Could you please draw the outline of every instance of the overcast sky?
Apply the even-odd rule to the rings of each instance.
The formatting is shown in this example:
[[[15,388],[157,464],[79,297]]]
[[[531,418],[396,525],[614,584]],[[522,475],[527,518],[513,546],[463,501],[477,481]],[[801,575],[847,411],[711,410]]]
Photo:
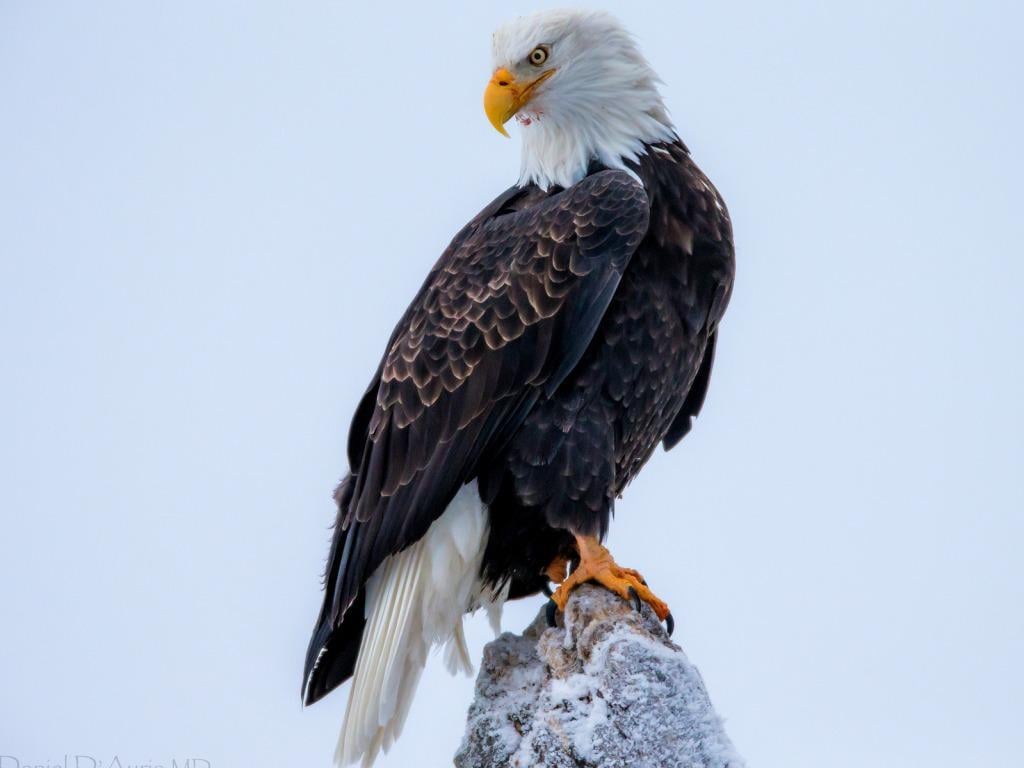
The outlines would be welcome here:
[[[498,136],[480,109],[494,26],[544,3],[0,2],[0,470],[4,497],[0,538],[0,753],[35,763],[81,754],[136,763],[200,757],[222,766],[328,765],[342,718],[348,687],[306,711],[298,703],[303,654],[320,601],[319,582],[349,417],[397,318],[451,235],[517,176],[519,143]],[[642,2],[606,3],[636,34],[658,73],[680,133],[728,201],[735,225],[739,272],[704,413],[683,445],[654,457],[619,505],[609,541],[619,561],[640,568],[677,616],[677,639],[698,667],[738,749],[758,768],[1008,765],[1019,761],[1024,639],[1024,405],[1021,217],[1023,18],[1017,2]],[[449,677],[433,658],[401,740],[380,766],[446,765],[459,742],[473,682]],[[541,605],[536,598],[508,608],[505,627],[519,630]],[[469,627],[475,656],[489,634],[480,616]]]

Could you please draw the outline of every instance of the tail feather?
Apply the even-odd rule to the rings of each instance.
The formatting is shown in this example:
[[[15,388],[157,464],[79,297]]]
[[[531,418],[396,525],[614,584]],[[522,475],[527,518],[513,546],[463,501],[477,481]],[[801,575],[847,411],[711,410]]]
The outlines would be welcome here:
[[[444,659],[446,668],[452,676],[461,673],[472,675],[473,667],[469,654],[463,626],[461,621],[456,627],[451,637],[445,645],[445,654]]]
[[[482,595],[481,563],[487,535],[487,519],[475,482],[463,487],[421,540],[383,562],[366,583],[365,612],[366,619],[347,708],[335,756],[338,765],[346,765],[362,758],[363,766],[369,766],[381,750],[387,751],[400,734],[431,646],[446,642],[445,665],[452,671],[473,672],[462,626],[463,614],[484,603],[489,613],[493,612],[491,605],[505,596]]]

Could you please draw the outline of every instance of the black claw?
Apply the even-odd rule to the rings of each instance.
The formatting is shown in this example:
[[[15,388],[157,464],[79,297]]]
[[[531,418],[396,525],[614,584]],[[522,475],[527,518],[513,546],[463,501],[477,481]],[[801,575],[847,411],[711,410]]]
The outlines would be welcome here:
[[[553,593],[548,583],[544,582],[541,587],[541,590],[545,596],[550,598]]]
[[[546,620],[549,627],[557,627],[556,618],[557,606],[555,602],[549,599],[546,606]]]
[[[628,593],[633,603],[635,611],[640,612],[642,611],[642,603],[640,598],[635,588],[631,586],[628,589]]]
[[[665,620],[667,633],[670,638],[673,634],[675,625],[674,619],[671,613],[668,613]]]

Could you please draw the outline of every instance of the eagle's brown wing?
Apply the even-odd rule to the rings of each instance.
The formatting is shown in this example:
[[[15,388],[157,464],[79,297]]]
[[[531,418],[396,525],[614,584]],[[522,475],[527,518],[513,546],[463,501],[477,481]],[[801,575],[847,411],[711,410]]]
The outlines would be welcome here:
[[[417,541],[444,510],[460,486],[474,477],[482,460],[502,446],[540,396],[553,391],[578,362],[594,334],[630,258],[645,234],[650,206],[641,183],[624,171],[601,171],[522,210],[508,210],[518,193],[510,190],[461,231],[436,265],[393,333],[377,375],[356,413],[349,442],[351,473],[339,491],[341,510],[325,581],[325,602],[307,657],[307,676],[369,576],[385,558]],[[315,686],[316,699],[340,681],[336,670],[327,686]]]

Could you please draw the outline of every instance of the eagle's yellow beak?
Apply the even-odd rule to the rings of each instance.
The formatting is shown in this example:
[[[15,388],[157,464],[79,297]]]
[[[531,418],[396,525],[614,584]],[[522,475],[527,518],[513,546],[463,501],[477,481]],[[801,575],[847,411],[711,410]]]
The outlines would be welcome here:
[[[495,71],[485,90],[484,97],[484,109],[489,121],[499,133],[509,137],[503,125],[529,102],[536,88],[555,73],[555,69],[548,70],[532,81],[524,85],[518,82],[513,74],[503,67]]]

